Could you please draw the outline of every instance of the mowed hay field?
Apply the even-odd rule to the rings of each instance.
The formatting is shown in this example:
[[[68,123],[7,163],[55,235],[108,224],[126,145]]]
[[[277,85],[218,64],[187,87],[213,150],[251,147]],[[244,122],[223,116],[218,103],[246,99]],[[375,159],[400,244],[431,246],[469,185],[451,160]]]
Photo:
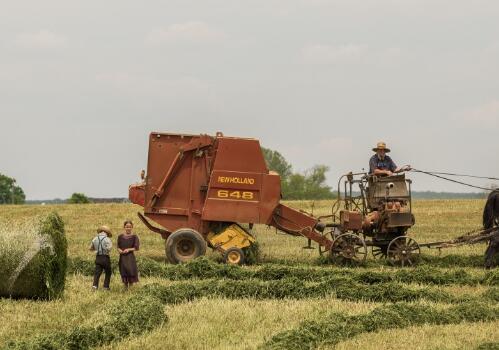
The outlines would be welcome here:
[[[0,299],[0,348],[78,348],[91,347],[106,349],[354,349],[497,349],[499,345],[499,271],[486,272],[481,267],[485,244],[436,251],[422,248],[423,259],[417,268],[392,268],[384,261],[375,260],[369,255],[367,264],[361,267],[343,268],[326,264],[316,250],[301,249],[307,244],[304,238],[287,236],[263,225],[256,225],[254,231],[260,246],[261,260],[256,266],[228,267],[219,263],[219,254],[211,252],[201,262],[182,266],[164,265],[164,243],[160,236],[150,232],[141,224],[136,215],[141,208],[130,204],[91,204],[86,205],[28,206],[0,206],[0,224],[5,225],[56,210],[65,222],[70,270],[63,299],[46,301]],[[117,271],[113,275],[110,292],[91,291],[93,254],[87,249],[98,225],[106,224],[112,228],[114,246],[124,220],[131,218],[135,224],[135,232],[141,239],[141,249],[137,254],[142,272],[140,283],[129,291],[123,291]],[[409,232],[419,243],[449,239],[480,227],[484,200],[420,200],[413,203],[417,223]],[[288,202],[293,207],[322,215],[330,214],[331,201],[307,202]],[[116,264],[118,257],[114,250],[111,260]]]

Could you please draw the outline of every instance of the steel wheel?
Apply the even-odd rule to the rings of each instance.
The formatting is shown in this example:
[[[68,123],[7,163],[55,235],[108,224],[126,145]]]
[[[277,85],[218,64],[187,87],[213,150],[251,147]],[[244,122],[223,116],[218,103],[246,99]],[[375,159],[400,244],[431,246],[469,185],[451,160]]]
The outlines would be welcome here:
[[[392,240],[388,246],[387,255],[389,262],[393,265],[407,266],[411,266],[417,263],[419,259],[420,255],[420,248],[417,242],[413,239],[407,236],[401,236]]]
[[[359,236],[354,234],[348,233],[339,235],[334,241],[330,249],[330,257],[333,262],[338,263],[346,264],[353,263],[362,263],[366,260],[367,254],[367,247],[364,240]]]
[[[373,246],[372,249],[372,254],[375,259],[386,259],[387,257],[387,245],[381,245],[377,246]]]

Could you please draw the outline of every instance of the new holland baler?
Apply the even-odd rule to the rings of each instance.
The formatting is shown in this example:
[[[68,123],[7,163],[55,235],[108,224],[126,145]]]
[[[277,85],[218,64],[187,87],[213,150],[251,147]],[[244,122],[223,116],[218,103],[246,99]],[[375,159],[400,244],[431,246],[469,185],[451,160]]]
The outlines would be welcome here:
[[[325,226],[316,218],[303,212],[298,211],[280,203],[281,198],[280,175],[267,169],[258,139],[227,137],[218,132],[215,136],[175,134],[152,132],[149,137],[149,147],[147,173],[142,182],[129,187],[129,197],[132,202],[143,207],[143,214],[139,212],[139,217],[149,229],[162,235],[165,240],[165,252],[169,261],[173,263],[184,262],[205,254],[207,246],[219,251],[227,263],[240,264],[245,261],[245,250],[255,242],[254,237],[240,224],[266,224],[292,235],[305,237],[316,242],[328,250],[333,242],[321,234]],[[150,223],[148,218],[161,226],[157,227]]]

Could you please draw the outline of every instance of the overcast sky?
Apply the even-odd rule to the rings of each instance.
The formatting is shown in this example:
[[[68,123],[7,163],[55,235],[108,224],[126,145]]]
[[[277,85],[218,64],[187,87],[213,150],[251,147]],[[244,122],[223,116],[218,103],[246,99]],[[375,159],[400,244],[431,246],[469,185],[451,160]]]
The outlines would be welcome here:
[[[366,168],[376,141],[385,140],[397,165],[409,164],[424,170],[460,172],[499,177],[499,1],[352,0],[338,1],[312,0],[136,1],[0,0],[0,173],[15,177],[30,199],[65,198],[78,191],[94,197],[127,196],[128,184],[138,180],[140,170],[146,166],[148,133],[153,131],[215,134],[219,130],[226,135],[259,138],[262,145],[280,151],[300,172],[318,163],[329,165],[328,182],[335,187],[339,174]],[[413,177],[415,190],[469,191],[464,187],[419,175]],[[491,184],[486,181],[475,181],[479,185]]]

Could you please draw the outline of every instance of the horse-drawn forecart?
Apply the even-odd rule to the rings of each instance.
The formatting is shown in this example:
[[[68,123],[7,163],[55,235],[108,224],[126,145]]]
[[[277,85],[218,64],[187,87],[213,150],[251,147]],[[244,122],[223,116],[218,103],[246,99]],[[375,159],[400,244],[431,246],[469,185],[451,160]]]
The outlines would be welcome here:
[[[364,173],[348,173],[340,178],[338,185],[338,198],[332,208],[332,216],[333,224],[329,225],[333,228],[327,232],[334,241],[330,250],[332,260],[336,262],[363,262],[366,258],[370,247],[373,256],[377,258],[387,258],[392,264],[411,265],[417,262],[421,250],[415,239],[407,236],[408,229],[414,225],[415,219],[412,213],[411,188],[411,180],[406,178],[404,174],[383,177]]]
[[[326,231],[326,235],[330,236],[333,241],[329,252],[332,261],[342,263],[361,263],[365,261],[370,247],[372,255],[376,258],[386,258],[393,265],[408,266],[416,264],[420,257],[422,247],[439,249],[479,243],[488,241],[499,236],[499,228],[494,226],[472,231],[454,239],[445,241],[418,243],[415,238],[409,236],[409,230],[415,223],[415,218],[412,212],[412,198],[411,187],[412,181],[403,174],[388,176],[379,176],[363,173],[349,173],[340,177],[338,184],[338,200],[333,204],[331,217],[334,223],[326,225],[332,229]],[[324,249],[319,251],[324,254]]]

